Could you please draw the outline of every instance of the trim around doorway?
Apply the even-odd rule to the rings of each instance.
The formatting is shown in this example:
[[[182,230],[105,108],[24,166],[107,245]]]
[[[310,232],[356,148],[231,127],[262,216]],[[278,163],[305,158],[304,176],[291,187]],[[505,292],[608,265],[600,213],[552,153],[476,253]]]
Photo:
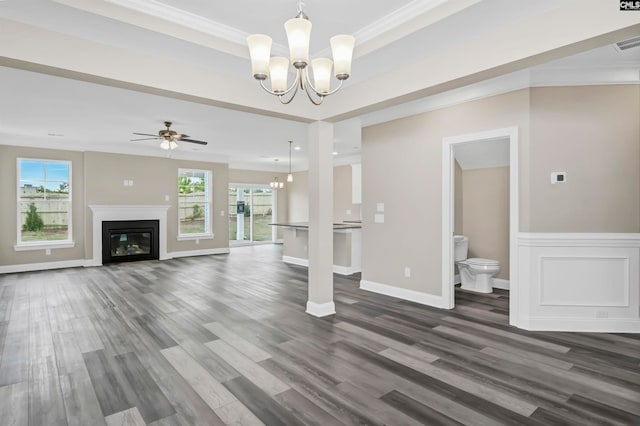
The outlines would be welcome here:
[[[454,199],[453,192],[454,156],[453,149],[456,144],[482,142],[498,139],[509,138],[510,158],[510,216],[509,237],[510,297],[509,316],[511,325],[520,326],[517,322],[518,314],[518,303],[519,299],[517,277],[517,255],[519,223],[519,200],[518,196],[519,180],[519,156],[518,152],[519,138],[518,127],[510,127],[443,138],[442,175],[442,298],[444,306],[449,309],[454,308],[455,300],[453,281],[454,277],[453,250]]]

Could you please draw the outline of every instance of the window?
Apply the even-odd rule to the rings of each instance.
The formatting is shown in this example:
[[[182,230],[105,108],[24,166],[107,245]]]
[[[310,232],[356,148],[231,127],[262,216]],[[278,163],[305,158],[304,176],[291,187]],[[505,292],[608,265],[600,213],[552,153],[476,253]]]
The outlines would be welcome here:
[[[204,170],[179,169],[178,184],[178,199],[179,233],[178,238],[193,238],[212,237],[211,214],[211,172]]]
[[[24,159],[18,159],[18,187],[17,191],[18,205],[17,249],[46,245],[58,245],[72,240],[71,214],[72,210],[71,171],[71,163],[67,161]]]

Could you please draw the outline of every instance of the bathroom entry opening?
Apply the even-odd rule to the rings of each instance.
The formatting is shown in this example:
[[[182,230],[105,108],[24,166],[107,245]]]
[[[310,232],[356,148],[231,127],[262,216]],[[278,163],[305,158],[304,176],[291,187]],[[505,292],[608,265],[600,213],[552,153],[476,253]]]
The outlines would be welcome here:
[[[442,307],[453,308],[455,304],[454,279],[454,244],[453,240],[455,217],[455,152],[457,146],[468,145],[480,149],[482,145],[474,145],[500,140],[507,140],[509,148],[509,253],[508,257],[509,277],[509,323],[519,327],[517,310],[519,297],[517,281],[517,236],[519,229],[518,172],[518,127],[513,127],[448,137],[443,138],[442,176]]]

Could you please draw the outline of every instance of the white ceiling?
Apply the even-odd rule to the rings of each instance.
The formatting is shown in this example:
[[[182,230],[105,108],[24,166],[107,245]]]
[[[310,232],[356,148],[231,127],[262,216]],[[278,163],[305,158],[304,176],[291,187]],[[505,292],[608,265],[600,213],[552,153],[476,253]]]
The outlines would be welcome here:
[[[456,0],[370,1],[306,0],[305,11],[313,23],[311,51],[325,56],[329,37],[338,33],[356,34],[357,42],[352,75],[342,91],[328,98],[321,108],[312,107],[303,98],[283,107],[252,80],[244,37],[249,33],[267,32],[282,49],[286,41],[282,24],[296,13],[296,0],[214,2],[201,0],[5,0],[0,7],[0,65],[0,90],[5,101],[0,104],[0,132],[6,144],[128,153],[155,156],[169,155],[153,141],[130,142],[132,132],[157,133],[165,120],[174,121],[173,129],[210,142],[206,148],[185,143],[169,154],[174,157],[229,162],[230,167],[280,171],[287,169],[288,139],[302,149],[293,153],[293,170],[306,169],[306,122],[321,118],[336,122],[334,148],[337,162],[357,161],[360,149],[360,127],[521,87],[555,84],[640,83],[640,48],[618,53],[611,45],[617,38],[596,37],[595,26],[603,34],[626,27],[625,35],[640,35],[640,14],[604,16],[598,0],[587,0],[593,9],[593,23],[583,10],[586,29],[571,31],[568,23],[561,33],[535,38],[516,39],[527,25],[535,26],[537,21],[550,22],[548,32],[553,33],[552,18],[569,12],[576,0]],[[503,42],[480,44],[482,40],[519,43],[509,53],[513,65],[505,66]],[[588,51],[546,63],[551,58],[582,50]],[[548,53],[530,56],[544,41]]]

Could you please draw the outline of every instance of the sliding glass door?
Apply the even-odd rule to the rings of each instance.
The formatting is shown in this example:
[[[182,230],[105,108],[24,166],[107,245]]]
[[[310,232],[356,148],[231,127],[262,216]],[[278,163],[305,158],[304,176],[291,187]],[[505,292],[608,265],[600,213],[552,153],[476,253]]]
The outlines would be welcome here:
[[[275,192],[268,186],[264,187],[260,185],[248,185],[230,185],[229,190],[229,228],[230,242],[235,243],[270,242],[274,240],[274,231],[269,224],[273,222],[275,207]]]

